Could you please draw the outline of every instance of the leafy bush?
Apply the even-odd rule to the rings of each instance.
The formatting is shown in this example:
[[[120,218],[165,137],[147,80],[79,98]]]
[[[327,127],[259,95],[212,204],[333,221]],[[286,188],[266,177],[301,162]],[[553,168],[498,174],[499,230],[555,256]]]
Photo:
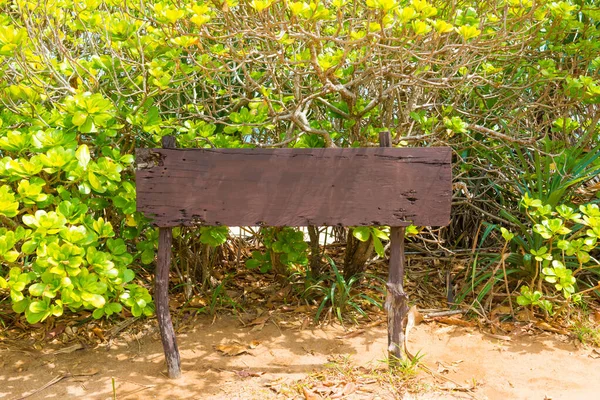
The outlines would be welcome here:
[[[107,146],[91,150],[80,135],[98,127],[107,127],[112,119],[109,104],[99,96],[84,95],[65,98],[66,114],[57,121],[73,128],[26,129],[11,132],[2,146],[4,157],[1,162],[0,174],[5,182],[1,190],[2,206],[0,213],[14,229],[0,228],[0,256],[5,264],[11,266],[7,280],[0,278],[0,287],[9,288],[14,311],[24,313],[30,323],[41,321],[51,315],[61,315],[64,309],[75,311],[83,309],[94,310],[93,314],[96,318],[121,312],[121,304],[128,306],[134,315],[151,314],[154,310],[147,290],[133,283],[135,275],[130,266],[134,259],[130,248],[123,238],[136,238],[140,232],[138,225],[143,227],[142,217],[135,214],[134,187],[131,182],[122,182],[122,178],[133,161],[132,155],[123,155]],[[112,222],[116,224],[123,237],[117,237]]]
[[[526,196],[520,202],[529,220],[528,225],[523,225],[519,235],[515,235],[502,228],[505,239],[514,243],[515,249],[522,253],[520,266],[527,272],[529,283],[522,286],[520,295],[516,301],[521,305],[529,305],[538,306],[551,314],[553,310],[553,303],[545,298],[550,287],[550,298],[558,294],[566,300],[580,301],[581,293],[600,288],[600,263],[590,255],[599,248],[598,239],[600,235],[600,209],[597,204],[580,205],[578,210],[563,204],[554,207],[539,200]],[[587,271],[592,274],[585,280],[580,280],[579,284],[587,285],[587,289],[577,292],[579,275]]]
[[[308,245],[304,240],[304,236],[303,232],[293,228],[287,227],[282,228],[264,228],[261,230],[262,234],[262,241],[267,251],[264,255],[259,251],[254,251],[251,258],[246,261],[246,266],[251,269],[257,268],[264,273],[272,270],[276,266],[275,271],[281,273],[292,267],[306,266],[308,263],[307,251]]]
[[[228,0],[181,2],[153,0],[135,4],[112,0],[56,1],[43,4],[31,0],[0,0],[0,230],[1,281],[17,308],[33,322],[65,310],[90,309],[97,318],[119,312],[119,303],[138,315],[152,312],[152,306],[134,275],[153,263],[157,234],[135,210],[135,186],[132,168],[135,147],[157,147],[163,135],[176,135],[179,147],[319,147],[376,145],[379,131],[390,130],[395,146],[450,144],[454,149],[457,180],[465,197],[456,198],[452,225],[441,234],[452,247],[469,246],[481,221],[509,222],[523,193],[529,192],[555,206],[566,201],[598,170],[599,39],[598,14],[593,2],[579,0],[519,2],[417,0],[361,1],[246,1]],[[268,261],[305,265],[306,250],[298,240],[275,237],[270,256],[254,265],[269,269]],[[183,234],[180,252],[200,244],[213,246],[225,239],[217,230],[208,229],[199,236]],[[359,238],[370,237],[379,251],[378,235],[358,231]]]

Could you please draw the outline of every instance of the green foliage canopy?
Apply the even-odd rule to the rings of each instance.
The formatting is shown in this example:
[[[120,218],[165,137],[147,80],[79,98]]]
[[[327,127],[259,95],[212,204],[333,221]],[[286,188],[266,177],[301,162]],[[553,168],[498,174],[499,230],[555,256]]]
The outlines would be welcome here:
[[[42,4],[29,0],[0,0],[0,220],[0,258],[3,264],[1,286],[8,289],[15,309],[33,323],[68,310],[90,309],[96,318],[120,312],[123,304],[136,316],[154,311],[147,290],[135,283],[135,267],[152,263],[157,234],[135,210],[135,186],[132,167],[134,148],[158,146],[163,135],[174,134],[182,147],[291,146],[296,147],[375,146],[379,130],[391,130],[395,145],[450,144],[455,148],[458,162],[457,177],[474,196],[492,198],[497,210],[531,190],[549,194],[549,188],[528,170],[540,161],[528,156],[541,149],[547,154],[565,154],[574,146],[584,149],[570,158],[581,160],[585,149],[597,146],[600,94],[599,11],[592,0],[501,0],[448,2],[439,0],[294,1],[250,0],[176,1],[52,0]],[[203,233],[212,246],[226,239],[222,232],[208,230]],[[547,172],[560,167],[550,156],[544,161]],[[482,173],[494,183],[481,186]],[[589,178],[584,167],[577,183]]]

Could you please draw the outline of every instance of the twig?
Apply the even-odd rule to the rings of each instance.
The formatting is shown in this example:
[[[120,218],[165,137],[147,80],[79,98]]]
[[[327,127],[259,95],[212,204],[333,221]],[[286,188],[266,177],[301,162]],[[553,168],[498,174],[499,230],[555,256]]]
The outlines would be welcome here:
[[[504,141],[522,144],[523,145],[531,145],[535,143],[540,138],[534,138],[524,139],[514,138],[504,134],[482,126],[474,124],[469,124],[467,127],[472,130],[500,139]]]
[[[460,314],[464,314],[468,312],[470,310],[466,309],[463,309],[459,310],[452,310],[433,312],[424,315],[425,320],[426,319],[440,317],[450,316]]]
[[[24,394],[14,400],[20,400],[25,399],[34,395],[42,391],[63,380],[68,378],[82,376],[92,376],[97,374],[99,372],[95,371],[94,372],[86,373],[71,374],[71,373],[61,375],[56,377],[41,387],[29,393]]]
[[[129,319],[128,319],[111,328],[108,332],[108,337],[112,337],[114,336],[138,320],[138,318],[134,317]]]

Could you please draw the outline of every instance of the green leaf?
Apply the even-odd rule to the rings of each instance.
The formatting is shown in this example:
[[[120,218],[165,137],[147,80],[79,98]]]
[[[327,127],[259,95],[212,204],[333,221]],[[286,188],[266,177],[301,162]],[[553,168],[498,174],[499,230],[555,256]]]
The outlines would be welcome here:
[[[80,132],[85,133],[93,133],[97,132],[96,125],[95,127],[94,120],[91,118],[87,118],[84,123],[80,126]]]
[[[92,314],[93,318],[96,319],[100,319],[104,314],[104,310],[103,308],[99,308],[95,310],[94,311]]]
[[[514,237],[514,234],[507,230],[507,229],[503,227],[499,228],[501,229],[502,236],[506,242],[510,242]]]
[[[88,117],[88,114],[84,112],[80,111],[77,111],[73,116],[72,121],[74,125],[79,127],[83,125],[86,121]]]
[[[246,266],[250,269],[254,269],[260,267],[260,265],[263,263],[259,260],[253,259],[254,258],[250,258],[246,260]]]
[[[29,308],[30,311],[35,314],[42,313],[43,313],[48,309],[48,305],[46,302],[42,301],[35,301],[30,303]]]
[[[5,216],[11,218],[17,215],[19,208],[19,202],[15,200],[15,197],[12,191],[8,185],[2,185],[0,188],[0,214]]]
[[[24,295],[18,290],[11,289],[10,292],[10,296],[12,301],[15,303],[22,301],[24,299]]]
[[[363,242],[365,242],[370,239],[371,233],[371,228],[369,227],[357,227],[353,228],[353,236],[359,240]]]
[[[76,153],[76,157],[79,162],[79,165],[85,170],[87,167],[90,161],[90,154],[88,146],[86,144],[82,144],[77,150]]]
[[[13,311],[19,314],[23,313],[28,308],[29,304],[29,300],[27,299],[23,299],[20,301],[14,301],[12,307]]]
[[[36,313],[28,311],[30,312],[26,312],[26,319],[29,324],[34,324],[39,322],[46,318],[48,314],[49,313],[45,312]]]
[[[118,313],[122,311],[122,305],[118,303],[110,303],[104,308],[108,308],[112,313]]]
[[[30,294],[33,296],[42,296],[43,293],[46,288],[46,284],[40,283],[35,283],[37,284],[32,284],[28,289]]]
[[[152,249],[147,249],[143,251],[141,255],[141,262],[146,265],[151,263],[154,262],[155,256],[154,250]]]
[[[96,174],[91,170],[89,170],[88,173],[88,181],[90,185],[96,192],[101,193],[105,193],[106,189]]]
[[[384,248],[380,239],[376,236],[374,236],[373,239],[374,248],[378,256],[382,258],[385,256]]]
[[[123,272],[123,282],[126,283],[127,283],[131,281],[135,278],[135,273],[130,269],[125,269]]]
[[[463,39],[468,40],[476,37],[480,35],[481,31],[475,26],[467,25],[463,25],[455,29],[459,35],[463,37]]]
[[[142,315],[143,311],[143,309],[136,303],[134,303],[131,307],[131,312],[134,317],[138,317]]]
[[[5,253],[4,252],[3,256],[6,261],[11,263],[16,261],[20,255],[20,253],[16,251],[9,251]]]
[[[387,233],[382,230],[375,228],[370,228],[372,229],[372,233],[377,237],[383,240],[389,241],[389,237]]]
[[[521,295],[517,297],[517,302],[519,305],[524,306],[531,304],[531,301],[526,297]]]
[[[38,241],[36,241],[32,239],[24,243],[23,244],[21,247],[22,252],[25,254],[31,254],[37,249],[38,245]]]
[[[81,296],[82,300],[83,300],[89,303],[94,307],[96,308],[100,308],[104,306],[105,302],[105,298],[101,295],[99,294],[95,294],[87,292],[82,292]]]

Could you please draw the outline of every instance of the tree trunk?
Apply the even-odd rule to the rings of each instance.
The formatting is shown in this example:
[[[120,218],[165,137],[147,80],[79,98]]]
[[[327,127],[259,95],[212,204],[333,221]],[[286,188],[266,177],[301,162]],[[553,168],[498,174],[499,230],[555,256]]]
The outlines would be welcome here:
[[[202,244],[201,247],[200,261],[201,269],[201,277],[202,286],[205,290],[210,283],[210,279],[212,274],[211,251],[210,245],[206,244]]]
[[[350,229],[347,236],[347,243],[344,261],[344,278],[347,280],[353,276],[358,274],[364,272],[365,264],[372,255],[374,248],[373,241],[371,237],[365,242],[356,239],[353,235],[352,229]]]
[[[323,265],[321,259],[321,250],[319,244],[319,232],[318,227],[314,226],[308,226],[308,231],[310,239],[311,256],[310,259],[310,272],[313,279],[318,279],[323,273]]]
[[[280,276],[284,276],[284,277],[288,275],[287,266],[282,263],[280,259],[280,254],[276,252],[269,248],[269,252],[271,261],[272,269],[275,274]],[[276,241],[277,235],[282,229],[282,227],[276,227],[272,228],[273,242]]]

